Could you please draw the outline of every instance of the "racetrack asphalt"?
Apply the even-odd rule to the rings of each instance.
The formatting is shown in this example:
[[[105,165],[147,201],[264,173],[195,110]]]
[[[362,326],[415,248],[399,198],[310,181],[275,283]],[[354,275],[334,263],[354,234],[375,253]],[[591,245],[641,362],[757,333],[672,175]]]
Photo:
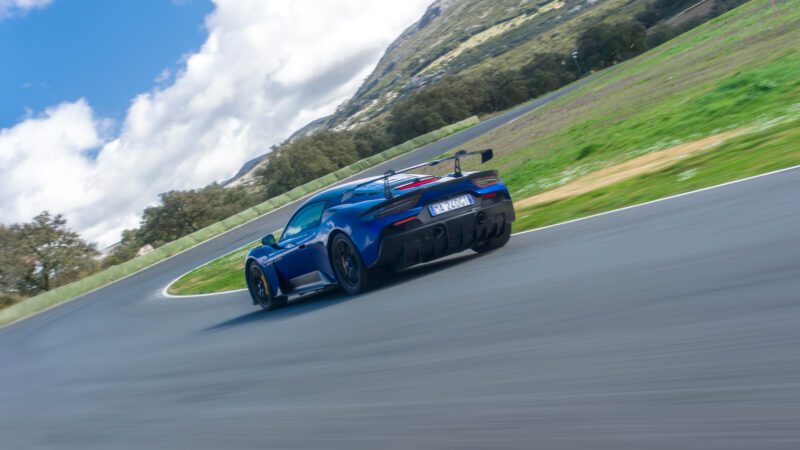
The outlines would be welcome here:
[[[402,272],[375,291],[354,297],[337,292],[297,299],[280,311],[262,312],[251,306],[245,292],[198,298],[162,298],[161,289],[179,274],[283,225],[293,208],[283,209],[89,295],[0,330],[0,449],[59,448],[92,449],[125,448],[482,448],[733,449],[800,448],[800,169],[788,171],[517,236],[503,249],[481,256],[469,252]],[[424,161],[447,150],[439,146],[418,157]]]

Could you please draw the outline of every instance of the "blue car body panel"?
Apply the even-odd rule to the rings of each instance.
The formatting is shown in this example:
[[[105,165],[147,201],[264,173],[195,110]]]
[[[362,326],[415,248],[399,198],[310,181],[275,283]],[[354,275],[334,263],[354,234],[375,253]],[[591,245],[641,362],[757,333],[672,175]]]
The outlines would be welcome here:
[[[304,202],[289,221],[289,225],[303,218],[300,214],[305,208],[323,202],[324,209],[316,224],[288,237],[286,229],[275,245],[263,245],[253,249],[248,253],[245,263],[246,274],[251,264],[258,264],[267,279],[271,296],[299,294],[336,285],[338,281],[329,254],[329,245],[336,233],[343,233],[352,241],[366,267],[389,264],[402,267],[442,256],[475,242],[481,236],[487,236],[487,226],[493,226],[491,233],[499,233],[500,227],[509,226],[514,219],[513,207],[507,187],[500,181],[496,171],[484,171],[437,177],[426,175],[402,174],[378,178],[373,182],[367,179],[341,185],[316,194]],[[448,212],[434,218],[427,205],[462,195],[470,195],[474,200],[470,207]],[[483,211],[492,211],[494,222],[471,231],[469,243],[462,235],[459,246],[453,244],[455,232],[466,233],[456,221],[468,224],[479,219]],[[422,249],[430,247],[437,226],[447,228],[445,251],[436,250],[423,254]],[[420,244],[419,257],[408,260],[409,249],[404,240],[404,234],[415,245]],[[492,180],[492,184],[482,187],[474,180]],[[385,242],[392,238],[392,249],[387,249]],[[392,212],[398,205],[402,206],[401,210]]]

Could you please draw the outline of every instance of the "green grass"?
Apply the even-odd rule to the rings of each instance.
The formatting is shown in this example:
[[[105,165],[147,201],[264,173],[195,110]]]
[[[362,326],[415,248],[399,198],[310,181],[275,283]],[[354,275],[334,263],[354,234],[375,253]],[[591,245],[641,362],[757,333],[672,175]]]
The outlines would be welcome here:
[[[83,295],[155,264],[280,207],[336,182],[354,175],[368,168],[424,145],[475,125],[479,120],[474,116],[462,121],[418,137],[341,169],[333,173],[309,182],[290,191],[188,235],[164,245],[147,254],[89,276],[77,281],[24,300],[0,310],[0,327]],[[11,302],[4,302],[1,306]]]
[[[689,158],[661,171],[643,175],[574,197],[517,211],[517,220],[514,225],[515,232],[558,223],[649,201],[783,168],[800,165],[800,117],[759,131],[735,138],[706,153]]]
[[[197,268],[181,277],[169,287],[168,293],[174,295],[194,295],[198,294],[222,292],[246,288],[245,279],[243,273],[243,264],[248,251],[261,243],[256,241],[231,252],[203,266]]]
[[[482,136],[467,146],[476,148],[493,147],[496,155],[492,165],[500,170],[515,197],[524,198],[564,184],[584,174],[648,153],[730,129],[758,125],[792,114],[800,103],[800,0],[789,0],[779,3],[780,18],[776,19],[768,0],[755,0],[707,23],[639,57],[624,63],[558,100],[509,125]],[[466,167],[477,168],[473,162]]]
[[[520,199],[557,187],[594,170],[616,164],[641,155],[731,129],[747,127],[759,130],[731,140],[711,151],[689,158],[661,171],[618,183],[580,196],[518,211],[517,231],[547,225],[794,165],[800,164],[800,136],[797,131],[800,117],[800,0],[779,1],[780,14],[777,19],[768,0],[755,0],[709,22],[649,52],[599,75],[580,88],[552,103],[467,144],[468,148],[494,148],[496,157],[489,165],[500,170],[514,197]],[[227,284],[215,282],[214,289],[226,290],[244,287],[240,267],[236,267]],[[479,165],[466,161],[465,168],[476,169]],[[230,256],[240,264],[244,255]]]
[[[644,175],[575,197],[517,211],[517,220],[514,225],[515,232],[541,227],[641,203],[787,167],[800,165],[800,117],[771,124],[760,130],[729,140],[711,151],[689,158],[661,171]],[[176,295],[188,295],[221,292],[245,288],[242,266],[247,251],[259,243],[255,242],[236,250],[187,274],[169,288],[169,293]]]

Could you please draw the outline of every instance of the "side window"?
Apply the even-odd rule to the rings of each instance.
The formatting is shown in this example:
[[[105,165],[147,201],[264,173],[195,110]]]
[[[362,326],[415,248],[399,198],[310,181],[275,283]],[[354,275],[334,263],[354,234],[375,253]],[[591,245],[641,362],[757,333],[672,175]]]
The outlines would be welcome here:
[[[295,214],[287,225],[280,240],[283,241],[298,235],[305,231],[313,228],[319,225],[322,214],[324,210],[325,202],[317,202],[304,207]]]

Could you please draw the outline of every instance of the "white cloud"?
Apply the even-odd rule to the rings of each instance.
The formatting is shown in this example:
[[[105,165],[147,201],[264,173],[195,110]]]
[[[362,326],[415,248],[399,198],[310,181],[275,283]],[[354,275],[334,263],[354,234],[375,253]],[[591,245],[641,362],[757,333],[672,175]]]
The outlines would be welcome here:
[[[215,11],[206,18],[208,37],[200,51],[187,57],[172,83],[135,97],[117,135],[108,138],[109,122],[95,117],[89,105],[82,100],[55,106],[8,129],[0,130],[0,222],[25,221],[44,209],[65,214],[71,226],[104,246],[118,240],[120,231],[137,225],[143,208],[156,202],[158,192],[198,187],[232,176],[244,161],[264,152],[307,122],[334,111],[336,106],[353,94],[388,45],[406,27],[420,17],[430,0],[391,2],[380,0],[317,0],[272,1],[217,0]],[[101,147],[94,160],[86,152]]]
[[[43,8],[49,5],[53,0],[0,0],[0,20],[16,15],[23,15],[32,9]]]
[[[154,80],[155,83],[159,85],[169,81],[172,74],[169,68],[164,68]]]

